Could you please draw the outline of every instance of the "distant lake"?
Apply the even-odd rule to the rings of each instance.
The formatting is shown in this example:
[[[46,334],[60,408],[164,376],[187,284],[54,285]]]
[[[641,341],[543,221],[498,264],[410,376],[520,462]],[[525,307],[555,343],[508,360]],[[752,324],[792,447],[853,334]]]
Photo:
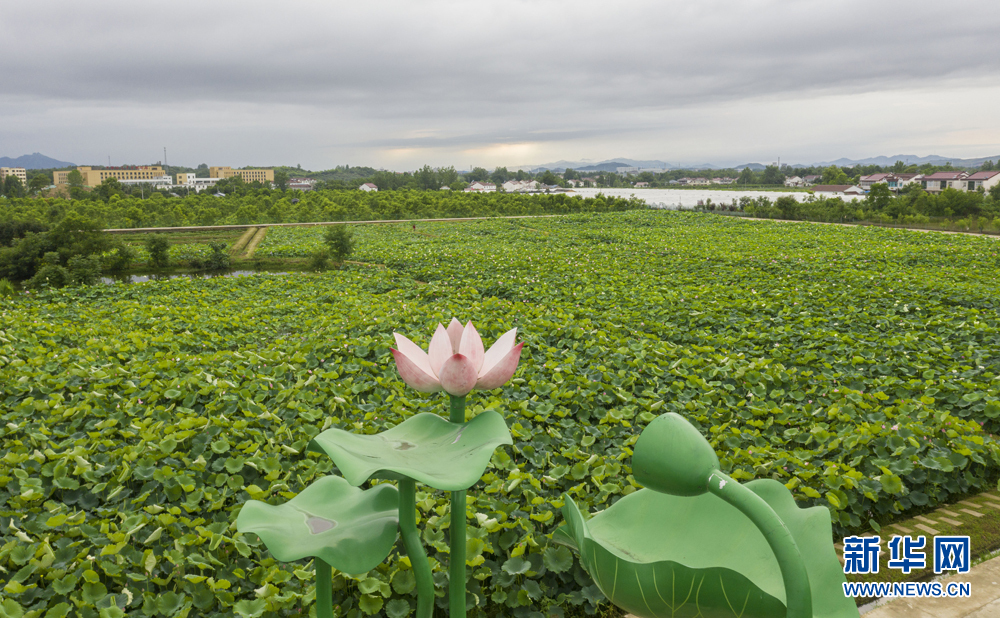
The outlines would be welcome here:
[[[737,201],[742,197],[757,198],[763,196],[773,201],[780,197],[787,196],[793,196],[800,202],[805,200],[810,194],[805,192],[751,191],[723,190],[712,190],[710,186],[703,189],[677,189],[613,188],[577,188],[572,195],[578,195],[585,198],[594,197],[600,192],[607,196],[626,197],[634,196],[643,200],[649,205],[675,208],[694,209],[700,200],[706,203],[709,198],[715,204],[731,204],[733,200]]]

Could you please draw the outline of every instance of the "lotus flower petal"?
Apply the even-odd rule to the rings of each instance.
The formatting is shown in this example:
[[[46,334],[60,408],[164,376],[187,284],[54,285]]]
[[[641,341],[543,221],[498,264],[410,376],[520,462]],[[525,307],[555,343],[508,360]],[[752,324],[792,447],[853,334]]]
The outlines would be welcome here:
[[[466,396],[477,384],[477,372],[471,360],[462,354],[455,354],[444,363],[439,373],[440,386],[451,395],[458,397]]]
[[[478,374],[483,365],[484,357],[484,346],[481,337],[470,319],[464,329],[459,348],[459,353],[469,358]]]
[[[484,375],[477,380],[476,387],[481,390],[487,390],[499,387],[506,383],[513,375],[516,370],[519,360],[520,354],[524,344],[522,342],[514,347]]]
[[[442,385],[433,375],[429,375],[415,363],[399,350],[390,349],[396,362],[398,372],[405,383],[419,392],[436,392],[442,389]]]
[[[464,328],[461,323],[453,317],[447,329],[447,330],[452,346],[453,355],[459,353],[460,343]]]
[[[431,377],[436,377],[436,375],[432,370],[428,355],[423,349],[404,336],[398,333],[394,333],[398,351],[404,355],[413,363]]]
[[[441,324],[438,324],[437,328],[433,336],[428,350],[429,364],[435,376],[439,375],[442,366],[447,359],[457,353],[457,349],[453,351],[449,334]]]
[[[515,344],[517,329],[516,327],[503,334],[484,355],[484,361],[482,366],[479,371],[481,376],[486,374],[503,358],[508,354]]]

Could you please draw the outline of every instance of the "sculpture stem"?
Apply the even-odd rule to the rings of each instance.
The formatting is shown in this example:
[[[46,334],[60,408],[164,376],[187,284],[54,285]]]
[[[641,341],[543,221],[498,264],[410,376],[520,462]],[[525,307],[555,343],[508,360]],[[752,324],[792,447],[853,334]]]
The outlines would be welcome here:
[[[314,558],[316,586],[316,614],[317,618],[333,618],[332,607],[332,573],[331,566],[319,557]]]
[[[466,491],[451,491],[450,551],[449,578],[449,604],[450,618],[464,618],[466,614]],[[465,423],[465,397],[450,396],[450,422],[455,423]]]
[[[791,533],[780,518],[762,498],[720,471],[715,471],[709,476],[708,490],[736,508],[749,518],[760,531],[777,559],[785,590],[787,614],[785,618],[809,618],[813,617],[811,593],[807,572],[799,549]]]
[[[430,565],[416,528],[416,512],[415,481],[407,478],[399,480],[399,522],[402,538],[415,575],[417,594],[417,605],[416,618],[429,618],[433,615],[434,589]]]

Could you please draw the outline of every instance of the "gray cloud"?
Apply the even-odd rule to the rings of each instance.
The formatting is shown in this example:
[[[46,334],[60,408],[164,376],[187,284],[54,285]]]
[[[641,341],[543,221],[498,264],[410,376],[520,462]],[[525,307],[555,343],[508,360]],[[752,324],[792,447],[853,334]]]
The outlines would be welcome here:
[[[1000,6],[986,0],[943,8],[929,1],[889,2],[752,1],[636,2],[616,6],[598,2],[512,2],[376,1],[365,3],[182,2],[153,6],[115,1],[92,5],[53,1],[6,7],[0,22],[0,57],[13,59],[0,89],[0,129],[1,155],[13,156],[52,145],[52,155],[86,162],[110,149],[137,158],[155,138],[238,165],[248,160],[331,166],[350,156],[354,163],[392,164],[461,163],[472,152],[497,151],[488,157],[515,156],[498,146],[531,143],[540,157],[573,158],[625,155],[676,159],[733,153],[753,155],[757,132],[740,124],[777,121],[772,111],[779,106],[787,120],[813,124],[798,133],[771,128],[772,149],[794,147],[820,160],[846,155],[844,136],[866,128],[851,144],[895,151],[906,146],[1000,148],[1000,135],[978,144],[958,144],[953,137],[986,112],[969,101],[947,103],[943,88],[963,97],[985,96],[1000,68]],[[922,116],[929,120],[921,127],[899,126],[872,136],[869,118],[879,116],[883,124]],[[385,150],[411,151],[413,160],[386,155]],[[843,97],[872,102],[873,108],[844,103]],[[902,115],[885,106],[907,108]]]

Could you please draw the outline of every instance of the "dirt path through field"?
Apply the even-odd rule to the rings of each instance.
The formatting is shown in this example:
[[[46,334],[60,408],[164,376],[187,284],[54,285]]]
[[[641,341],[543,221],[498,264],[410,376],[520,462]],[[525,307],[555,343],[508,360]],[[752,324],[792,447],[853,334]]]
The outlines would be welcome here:
[[[252,258],[258,246],[267,234],[268,228],[266,227],[260,227],[255,233],[245,248],[243,255],[244,258]]]
[[[230,255],[236,257],[241,255],[250,241],[254,236],[258,230],[255,226],[247,229],[233,245],[230,250]]]

